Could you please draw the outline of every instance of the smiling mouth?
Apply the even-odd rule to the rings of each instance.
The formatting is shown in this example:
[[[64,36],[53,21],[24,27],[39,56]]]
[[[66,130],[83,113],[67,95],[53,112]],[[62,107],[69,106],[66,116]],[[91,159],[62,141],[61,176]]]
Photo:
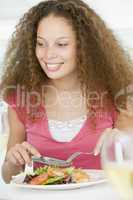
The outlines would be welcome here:
[[[54,72],[59,70],[64,63],[63,62],[61,63],[45,63],[46,65],[47,70],[51,72]]]

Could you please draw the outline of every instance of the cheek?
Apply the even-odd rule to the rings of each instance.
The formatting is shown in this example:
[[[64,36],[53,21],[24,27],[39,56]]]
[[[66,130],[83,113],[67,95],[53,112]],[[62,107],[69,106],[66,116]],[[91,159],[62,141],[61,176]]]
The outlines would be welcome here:
[[[70,62],[74,60],[75,60],[76,56],[76,52],[75,49],[70,49],[72,48],[65,50],[60,50],[62,51],[58,52],[58,56],[59,55],[65,59]]]
[[[69,49],[68,53],[70,58],[73,60],[76,58],[76,50],[75,46],[73,46]]]
[[[37,47],[35,50],[35,54],[37,58],[38,60],[39,58],[39,53]]]
[[[37,59],[40,60],[43,56],[44,53],[43,52],[41,49],[36,48],[35,52],[36,54]]]
[[[70,62],[74,64],[76,63],[76,51],[75,50],[71,50],[69,53],[69,56],[68,54]]]

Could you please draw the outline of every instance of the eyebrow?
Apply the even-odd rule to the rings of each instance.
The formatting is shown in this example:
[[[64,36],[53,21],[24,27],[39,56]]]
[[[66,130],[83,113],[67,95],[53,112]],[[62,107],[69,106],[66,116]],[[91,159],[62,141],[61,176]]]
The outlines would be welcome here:
[[[69,37],[67,36],[62,36],[60,37],[56,38],[58,39],[69,39]],[[40,36],[37,36],[37,38],[44,40],[46,40],[46,39]]]

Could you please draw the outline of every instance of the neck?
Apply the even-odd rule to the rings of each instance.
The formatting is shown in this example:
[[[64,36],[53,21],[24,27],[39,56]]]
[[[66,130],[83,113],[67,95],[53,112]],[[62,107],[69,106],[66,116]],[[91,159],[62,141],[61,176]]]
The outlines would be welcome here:
[[[51,79],[50,84],[56,88],[59,92],[67,91],[69,92],[77,90],[81,89],[80,88],[80,84],[79,80],[78,80],[76,75],[74,76],[69,75],[69,76],[66,77],[61,79],[52,80]]]

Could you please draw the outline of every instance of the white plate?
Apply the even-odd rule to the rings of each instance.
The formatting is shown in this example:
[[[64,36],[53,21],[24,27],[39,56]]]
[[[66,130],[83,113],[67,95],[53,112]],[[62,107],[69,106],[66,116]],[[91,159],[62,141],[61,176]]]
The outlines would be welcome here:
[[[85,170],[89,175],[90,176],[90,180],[88,182],[82,183],[75,183],[65,184],[49,185],[37,185],[23,184],[23,182],[25,175],[26,174],[22,173],[16,176],[14,176],[11,182],[11,185],[16,187],[23,188],[39,189],[48,190],[63,190],[76,189],[90,186],[95,185],[102,183],[104,183],[106,180],[104,174],[105,173],[101,170]]]

